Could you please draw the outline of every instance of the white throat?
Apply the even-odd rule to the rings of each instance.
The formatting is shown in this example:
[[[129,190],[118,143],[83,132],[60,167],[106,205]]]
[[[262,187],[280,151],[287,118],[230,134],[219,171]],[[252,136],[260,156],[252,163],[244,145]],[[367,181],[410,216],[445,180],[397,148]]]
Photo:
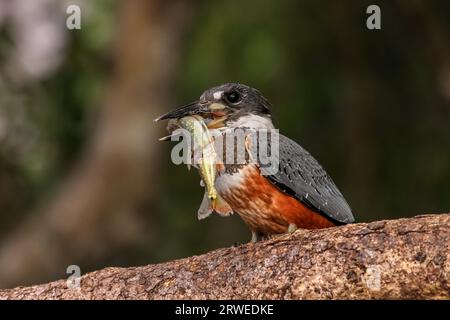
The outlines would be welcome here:
[[[228,128],[247,127],[253,129],[274,129],[274,126],[270,117],[265,117],[257,115],[251,114],[240,117],[237,120],[232,122],[228,122],[227,125]]]

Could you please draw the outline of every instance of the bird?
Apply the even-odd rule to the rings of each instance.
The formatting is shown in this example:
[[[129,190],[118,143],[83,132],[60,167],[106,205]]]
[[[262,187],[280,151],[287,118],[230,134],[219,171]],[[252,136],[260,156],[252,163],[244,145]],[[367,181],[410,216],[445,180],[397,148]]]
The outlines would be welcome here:
[[[248,161],[243,164],[226,164],[225,169],[218,173],[215,182],[215,187],[220,195],[249,227],[252,235],[251,241],[255,242],[275,234],[291,233],[298,229],[319,229],[349,224],[355,221],[352,211],[346,200],[331,178],[315,158],[299,144],[279,133],[279,156],[277,170],[268,174],[264,174],[264,168],[258,160]],[[272,117],[272,105],[257,89],[238,83],[227,83],[205,90],[198,100],[161,115],[153,121],[180,119],[186,116],[199,115],[205,119],[208,130],[234,130],[238,129],[253,130],[270,130],[275,129]]]

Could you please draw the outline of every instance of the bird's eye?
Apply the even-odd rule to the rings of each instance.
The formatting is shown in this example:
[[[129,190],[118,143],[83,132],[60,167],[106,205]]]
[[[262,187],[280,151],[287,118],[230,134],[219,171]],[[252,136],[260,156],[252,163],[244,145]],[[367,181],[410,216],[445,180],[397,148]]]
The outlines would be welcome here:
[[[232,104],[236,104],[236,103],[240,102],[241,98],[241,96],[238,92],[234,91],[230,91],[232,92],[227,93],[225,97],[226,101]]]

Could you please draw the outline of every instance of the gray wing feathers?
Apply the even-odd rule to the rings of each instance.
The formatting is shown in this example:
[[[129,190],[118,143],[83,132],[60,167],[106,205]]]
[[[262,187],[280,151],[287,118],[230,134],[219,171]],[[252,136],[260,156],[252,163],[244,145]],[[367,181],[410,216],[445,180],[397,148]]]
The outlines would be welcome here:
[[[279,137],[279,169],[277,173],[273,175],[267,175],[267,178],[278,187],[314,210],[319,212],[341,223],[350,223],[354,222],[354,218],[350,208],[343,196],[329,176],[316,160],[305,150],[298,144],[290,139],[280,134]],[[264,174],[264,168],[261,169]]]

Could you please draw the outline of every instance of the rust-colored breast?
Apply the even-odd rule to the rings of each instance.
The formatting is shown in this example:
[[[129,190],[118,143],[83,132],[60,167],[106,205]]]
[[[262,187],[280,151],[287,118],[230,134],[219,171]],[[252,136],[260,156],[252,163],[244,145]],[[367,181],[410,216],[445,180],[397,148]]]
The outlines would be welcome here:
[[[298,228],[314,229],[330,227],[336,225],[325,217],[309,208],[294,198],[284,193],[264,177],[256,166],[250,165],[243,168],[244,179],[242,184],[234,187],[222,195],[235,212],[239,213],[243,220],[249,225],[252,230],[265,234],[285,233],[290,223],[296,224]]]

